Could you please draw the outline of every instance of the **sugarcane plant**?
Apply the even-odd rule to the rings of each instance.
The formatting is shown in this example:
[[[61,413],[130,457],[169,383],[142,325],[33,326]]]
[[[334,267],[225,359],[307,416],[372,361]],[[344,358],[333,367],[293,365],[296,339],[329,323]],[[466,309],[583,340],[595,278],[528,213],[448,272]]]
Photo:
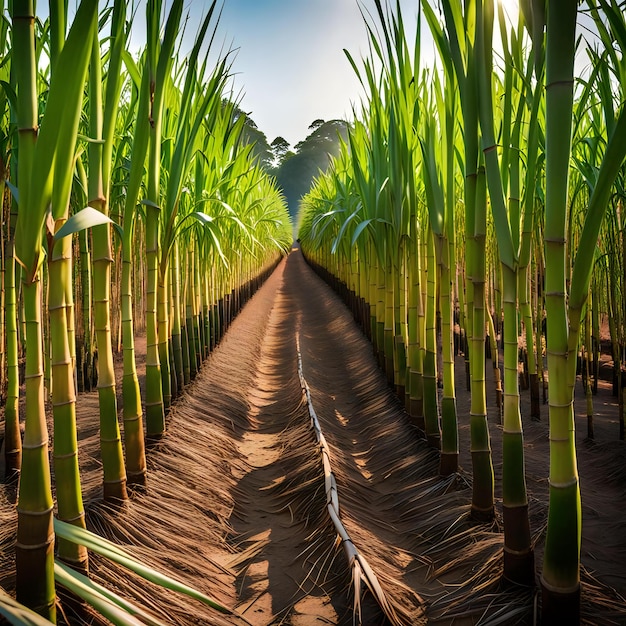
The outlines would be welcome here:
[[[172,382],[177,385],[182,373],[175,366],[171,368],[173,357],[171,348],[172,334],[169,320],[170,304],[170,259],[184,217],[181,213],[183,186],[187,182],[199,144],[201,131],[214,127],[220,135],[223,130],[216,123],[222,104],[222,96],[229,69],[228,59],[222,59],[216,66],[211,76],[203,78],[207,72],[206,61],[198,69],[198,57],[208,31],[215,7],[213,2],[200,28],[186,65],[186,73],[180,95],[176,125],[172,130],[174,138],[167,155],[164,155],[164,164],[169,172],[163,205],[160,215],[160,256],[158,268],[158,309],[157,313],[159,346],[159,355],[165,409],[170,406],[172,394]],[[177,307],[180,301],[174,301],[173,306]],[[243,116],[239,125],[244,124]]]
[[[127,498],[126,477],[120,431],[117,416],[117,404],[111,333],[111,299],[112,231],[109,224],[102,224],[94,227],[92,235],[94,329],[98,350],[98,387],[100,418],[100,443],[103,467],[103,491],[105,499],[121,501]],[[114,135],[122,80],[121,75],[122,52],[125,47],[125,3],[117,2],[113,5],[108,69],[103,97],[100,44],[96,37],[93,42],[89,81],[89,124],[90,140],[88,148],[89,165],[88,184],[89,206],[99,211],[107,218],[109,213],[110,174]]]
[[[525,477],[524,451],[518,377],[518,284],[520,233],[519,194],[519,133],[525,100],[520,92],[514,127],[503,155],[505,178],[500,168],[493,122],[494,118],[492,75],[492,48],[494,5],[488,0],[483,3],[479,0],[476,4],[476,64],[479,81],[478,108],[487,183],[496,233],[502,278],[504,310],[504,370],[503,453],[503,507],[505,542],[504,549],[504,576],[516,583],[534,584],[534,557],[531,541]],[[508,72],[512,72],[516,59],[515,53],[505,53]],[[512,198],[507,208],[504,195],[507,180]],[[520,50],[521,41],[513,37],[513,47]],[[508,85],[513,86],[513,76]],[[505,23],[501,19],[501,31]],[[517,137],[517,146],[512,144]],[[536,122],[530,120],[529,127]]]
[[[72,163],[81,109],[83,90],[92,41],[96,35],[97,21],[97,1],[89,0],[81,3],[62,49],[58,55],[52,75],[45,110],[40,123],[37,114],[36,76],[33,3],[27,0],[14,2],[12,8],[13,40],[12,59],[16,74],[19,145],[18,179],[19,207],[15,238],[16,259],[22,267],[22,289],[25,313],[27,350],[25,380],[26,412],[22,466],[18,502],[18,534],[16,546],[16,587],[17,599],[54,622],[56,613],[53,565],[54,533],[52,527],[53,506],[48,455],[48,438],[45,417],[43,378],[41,282],[41,266],[44,256],[43,242],[44,226],[54,235],[51,205],[54,189],[67,187],[72,177]]]
[[[626,19],[616,2],[601,1],[602,12],[592,11],[605,47],[621,51],[610,56],[617,81],[617,97],[612,91],[603,109],[606,132],[606,145],[589,199],[568,283],[566,247],[569,168],[571,151],[574,98],[574,65],[577,7],[575,2],[559,10],[548,3],[546,22],[546,197],[545,234],[546,313],[549,326],[547,345],[549,377],[550,446],[550,497],[545,552],[541,577],[543,618],[548,621],[558,619],[571,623],[578,622],[580,610],[580,571],[581,505],[576,456],[573,398],[576,375],[576,356],[580,339],[582,311],[589,290],[596,243],[615,180],[626,156],[626,108],[623,104],[624,85],[623,60],[626,49]],[[608,21],[608,27],[602,27],[603,18]]]
[[[1,139],[0,172],[2,196],[0,198],[5,229],[3,233],[3,277],[4,300],[2,309],[4,365],[6,365],[6,390],[4,416],[4,440],[5,478],[10,481],[15,481],[18,477],[21,466],[22,444],[19,422],[19,349],[16,281],[18,277],[19,265],[16,266],[14,251],[14,235],[17,216],[17,201],[8,192],[16,187],[11,181],[15,182],[17,175],[17,160],[9,155],[17,140],[16,129],[17,125],[16,106],[11,106],[10,98],[16,91],[16,77],[9,51],[10,40],[8,22],[3,21],[0,32],[2,56],[6,61],[1,71],[3,83],[0,96],[3,123]]]
[[[158,266],[160,253],[159,242],[159,223],[161,206],[160,183],[161,143],[162,136],[163,114],[167,84],[173,63],[174,51],[182,13],[182,1],[173,2],[168,15],[162,42],[159,37],[162,5],[160,0],[147,2],[147,64],[145,70],[149,75],[148,83],[150,108],[149,113],[150,126],[149,133],[147,193],[143,201],[146,213],[145,225],[147,253],[146,311],[147,341],[146,374],[146,417],[147,437],[154,440],[165,434],[165,412],[159,351],[157,299],[158,287]]]
[[[138,200],[140,195],[148,146],[150,125],[149,116],[150,91],[149,86],[149,73],[144,69],[147,56],[145,50],[137,64],[127,52],[124,56],[124,61],[132,82],[131,98],[129,108],[135,118],[130,121],[134,129],[123,209],[122,227],[123,233],[122,248],[121,303],[123,358],[123,370],[122,387],[126,474],[129,484],[145,486],[147,478],[146,459],[142,402],[136,365],[134,334],[133,305],[133,270],[134,238],[137,228]]]
[[[434,262],[437,269],[437,275],[434,282],[439,286],[439,306],[441,313],[441,340],[443,363],[443,395],[441,401],[441,458],[440,473],[445,476],[452,474],[458,469],[458,430],[456,410],[452,324],[453,318],[451,268],[451,260],[454,256],[454,227],[455,184],[454,169],[456,98],[444,98],[443,91],[449,94],[456,92],[451,62],[446,62],[445,85],[442,85],[436,74],[432,83],[437,114],[425,112],[424,131],[421,139],[422,169],[430,227],[435,255]],[[436,154],[436,134],[441,135],[444,139],[440,153]],[[431,395],[437,393],[436,384],[431,384]],[[443,168],[437,165],[443,161]],[[424,102],[428,101],[424,93]],[[438,127],[437,120],[442,123]]]
[[[470,407],[472,468],[473,472],[471,517],[479,521],[491,521],[494,516],[494,478],[487,416],[484,343],[485,339],[485,311],[487,209],[484,159],[479,158],[478,71],[475,50],[476,8],[474,2],[466,2],[463,12],[457,3],[444,2],[443,6],[445,31],[437,14],[428,3],[424,3],[424,13],[441,57],[443,58],[450,74],[452,65],[459,89],[460,106],[463,126],[464,190],[465,219],[464,224],[467,269],[465,278],[467,331],[469,358],[471,403]]]

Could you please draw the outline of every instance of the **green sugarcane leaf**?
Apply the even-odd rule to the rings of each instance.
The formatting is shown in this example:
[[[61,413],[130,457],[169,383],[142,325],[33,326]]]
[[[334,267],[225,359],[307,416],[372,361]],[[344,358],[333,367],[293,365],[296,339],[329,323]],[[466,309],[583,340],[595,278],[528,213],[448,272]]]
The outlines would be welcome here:
[[[19,189],[8,180],[3,181],[9,189],[15,201],[19,204]]]
[[[0,85],[2,86],[6,96],[9,101],[10,107],[14,110],[12,111],[17,111],[17,96],[14,89],[9,82],[4,80],[0,80]]]
[[[248,229],[238,217],[234,209],[227,203],[217,199],[213,198],[209,200],[216,203],[225,208],[229,215],[222,216],[231,220],[237,224],[243,232],[243,233],[248,234]]]
[[[580,310],[587,296],[593,265],[593,259],[599,232],[608,204],[611,191],[619,170],[626,157],[626,106],[621,107],[613,134],[610,138],[596,178],[591,196],[573,267],[569,307]]]
[[[54,240],[56,241],[67,236],[95,226],[107,224],[112,224],[119,236],[123,238],[123,229],[113,220],[96,209],[88,206],[71,216],[59,230],[54,235]]]
[[[62,51],[56,61],[54,75],[51,80],[47,101],[38,136],[30,173],[28,199],[18,214],[15,237],[16,257],[27,272],[27,280],[32,280],[41,261],[41,238],[48,205],[52,196],[53,184],[53,170],[61,171],[71,180],[73,169],[71,165],[75,150],[75,143],[81,109],[84,81],[89,59],[89,51],[96,28],[97,0],[84,0],[79,6]],[[67,181],[57,180],[55,184],[61,186]]]
[[[122,58],[128,72],[128,73],[136,88],[139,90],[141,85],[142,80],[142,76],[137,64],[128,51],[124,50],[122,53]]]
[[[116,624],[132,625],[137,624],[152,626],[165,626],[164,622],[158,619],[143,609],[78,572],[70,568],[61,562],[55,560],[55,579],[59,584],[72,592],[98,611],[102,615]]]
[[[35,613],[28,608],[18,602],[0,589],[0,614],[11,624],[18,626],[50,626],[51,622],[39,615]]]
[[[101,139],[95,139],[79,133],[77,136],[78,138],[79,139],[88,143],[102,145],[106,142],[105,141]]]
[[[151,200],[147,199],[141,199],[141,204],[154,208],[161,210],[161,208],[158,204]]]
[[[133,557],[119,546],[91,532],[54,518],[54,530],[56,535],[62,538],[84,546],[93,551],[129,569],[145,579],[170,590],[177,591],[198,600],[224,614],[237,615],[234,611],[220,604],[211,598],[187,585],[176,580],[146,565]]]
[[[368,219],[359,223],[355,229],[351,241],[351,246],[354,246],[361,234],[374,219]]]
[[[229,267],[228,261],[222,250],[222,248],[219,239],[214,231],[213,225],[207,222],[207,230],[212,240],[220,258],[225,268]]]
[[[615,0],[610,0],[610,4],[605,0],[600,0],[605,15],[609,23],[610,23],[612,32],[622,52],[626,51],[626,20],[624,19],[623,6],[620,10]],[[604,41],[605,45],[610,46],[610,42],[605,39]]]
[[[64,587],[78,596],[95,609],[103,616],[117,626],[144,626],[144,622],[138,619],[115,603],[107,596],[93,586],[85,583],[86,577],[82,576],[76,572],[56,561],[54,567],[55,580]]]
[[[341,244],[346,230],[351,221],[357,216],[360,211],[360,205],[343,223],[332,245],[331,249],[331,253],[335,254],[340,244]]]
[[[215,221],[215,218],[207,214],[200,212],[194,212],[187,215],[186,219],[187,217],[198,220],[201,224],[207,224]]]

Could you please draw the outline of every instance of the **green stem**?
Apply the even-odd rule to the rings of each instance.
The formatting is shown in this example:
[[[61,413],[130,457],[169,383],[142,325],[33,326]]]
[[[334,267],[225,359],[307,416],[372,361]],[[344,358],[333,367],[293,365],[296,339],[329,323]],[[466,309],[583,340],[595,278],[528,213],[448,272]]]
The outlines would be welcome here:
[[[474,259],[472,273],[473,295],[473,323],[470,364],[471,370],[471,396],[470,419],[471,448],[473,475],[473,489],[471,511],[472,517],[480,521],[487,521],[494,518],[494,482],[492,458],[487,417],[485,369],[485,301],[486,262],[485,249],[486,227],[486,186],[484,169],[481,165],[476,176],[474,211],[473,243]]]
[[[433,235],[428,230],[427,257],[427,293],[426,316],[426,349],[424,361],[424,415],[427,439],[431,446],[440,449],[441,445],[441,437],[439,423],[439,414],[437,384],[436,319],[436,268]]]
[[[16,596],[17,600],[51,621],[56,623],[56,602],[54,580],[54,551],[53,506],[50,471],[48,456],[48,435],[45,417],[41,311],[41,285],[38,272],[33,281],[22,283],[25,314],[27,351],[25,373],[25,392],[26,410],[22,470],[20,479],[17,509],[18,521],[17,539],[15,548],[16,564]]]
[[[570,327],[567,312],[566,273],[566,234],[569,160],[571,151],[571,133],[573,98],[573,77],[577,2],[548,4],[546,70],[546,200],[544,237],[546,284],[545,305],[549,330],[547,340],[549,383],[550,449],[549,505],[548,523],[541,583],[543,592],[542,614],[545,622],[572,623],[579,620],[581,505],[575,446],[573,396],[575,377],[575,358],[573,368],[568,364]]]
[[[79,471],[76,420],[76,398],[73,373],[74,369],[70,351],[70,336],[68,332],[67,293],[72,274],[71,237],[66,237],[56,243],[49,265],[49,283],[48,306],[50,328],[51,364],[53,386],[52,395],[52,404],[54,424],[54,459],[56,494],[59,519],[86,529]],[[58,556],[76,569],[86,574],[88,568],[88,556],[85,547],[59,539],[58,546]],[[58,220],[56,227],[60,228],[65,220]]]
[[[517,277],[515,272],[503,264],[504,338],[504,400],[503,423],[503,465],[502,474],[504,533],[504,577],[517,584],[530,585],[534,584],[534,558],[531,541],[525,478],[524,449],[520,408],[518,373],[517,295]]]

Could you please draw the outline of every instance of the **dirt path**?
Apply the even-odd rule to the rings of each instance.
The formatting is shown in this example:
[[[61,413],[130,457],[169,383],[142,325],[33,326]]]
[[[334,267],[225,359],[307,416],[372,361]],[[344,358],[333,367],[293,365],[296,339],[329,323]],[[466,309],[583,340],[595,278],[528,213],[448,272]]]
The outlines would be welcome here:
[[[243,554],[250,554],[237,580],[239,597],[238,609],[252,624],[265,625],[283,620],[292,624],[336,624],[339,619],[331,598],[309,575],[305,559],[297,558],[306,548],[308,531],[303,521],[296,518],[291,506],[284,506],[276,487],[287,482],[289,466],[284,457],[287,440],[307,422],[301,402],[300,388],[293,374],[296,356],[293,326],[296,312],[292,300],[285,292],[283,279],[284,263],[277,270],[272,279],[278,283],[261,348],[253,385],[245,392],[249,407],[247,416],[250,427],[236,444],[247,466],[238,476],[237,499],[232,519],[235,541]],[[300,424],[292,421],[295,416]]]
[[[444,481],[438,475],[438,458],[410,422],[373,359],[371,347],[339,300],[295,252],[282,263],[233,322],[225,336],[168,416],[168,434],[149,454],[149,483],[146,493],[137,493],[122,511],[109,509],[99,501],[100,469],[97,448],[97,393],[82,394],[78,403],[80,454],[90,527],[131,547],[138,556],[236,609],[252,625],[353,624],[353,591],[349,565],[328,515],[320,451],[315,440],[297,372],[299,343],[302,368],[320,424],[330,450],[330,461],[338,489],[341,518],[354,544],[373,569],[400,624],[420,624],[426,600],[428,620],[440,623],[475,623],[498,588],[501,542],[498,528],[474,529],[464,519],[469,507],[469,394],[465,393],[463,358],[457,358],[457,388],[462,474]],[[615,407],[606,389],[597,398],[596,443],[589,443],[579,433],[579,455],[583,502],[583,565],[598,578],[626,595],[625,445],[616,439]],[[93,577],[148,605],[168,623],[179,625],[241,623],[233,618],[223,618],[208,609],[146,585],[97,559],[92,560]],[[548,455],[547,410],[541,423],[525,421],[528,484],[539,571],[546,511]],[[626,610],[626,601],[602,591],[585,605],[588,624],[625,623],[604,618],[604,608]],[[11,503],[0,500],[0,563],[8,572],[13,528]],[[496,480],[500,480],[501,436],[492,402],[489,414]],[[363,625],[386,623],[371,594],[366,593],[360,610]],[[517,604],[524,620],[532,614],[533,595],[527,594],[505,600]],[[138,372],[143,379],[143,342],[137,338]],[[0,573],[0,585],[10,588],[12,576]],[[593,591],[593,579],[585,573],[585,589]],[[454,610],[465,615],[463,621],[449,617]],[[453,539],[442,547],[440,538],[447,533]],[[472,585],[485,585],[480,595]]]

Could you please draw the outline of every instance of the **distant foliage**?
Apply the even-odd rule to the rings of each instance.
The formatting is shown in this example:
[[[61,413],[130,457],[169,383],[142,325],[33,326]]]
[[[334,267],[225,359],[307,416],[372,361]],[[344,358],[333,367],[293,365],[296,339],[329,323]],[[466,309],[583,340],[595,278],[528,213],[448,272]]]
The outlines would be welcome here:
[[[266,135],[258,128],[256,124],[250,116],[239,109],[235,113],[235,120],[242,115],[246,115],[246,120],[242,132],[242,141],[246,144],[253,144],[253,153],[258,160],[259,165],[267,171],[271,171],[274,165],[274,152],[268,142]]]
[[[270,144],[266,136],[248,115],[239,109],[234,116],[246,115],[246,120],[242,133],[242,139],[245,144],[253,144],[253,152],[262,168],[275,177],[287,201],[292,222],[296,223],[300,200],[310,189],[315,177],[326,170],[332,157],[339,154],[340,137],[346,141],[348,125],[344,120],[333,120],[325,121],[321,119],[314,120],[309,127],[310,133],[304,140],[296,144],[293,149],[285,138],[278,136]]]
[[[332,120],[325,122],[321,120],[315,120],[309,128],[313,130],[305,140],[295,145],[294,150],[285,152],[275,171],[276,178],[286,198],[292,220],[295,224],[300,200],[310,189],[314,178],[327,169],[331,157],[339,154],[340,137],[345,140],[347,136],[347,123],[342,120]]]

